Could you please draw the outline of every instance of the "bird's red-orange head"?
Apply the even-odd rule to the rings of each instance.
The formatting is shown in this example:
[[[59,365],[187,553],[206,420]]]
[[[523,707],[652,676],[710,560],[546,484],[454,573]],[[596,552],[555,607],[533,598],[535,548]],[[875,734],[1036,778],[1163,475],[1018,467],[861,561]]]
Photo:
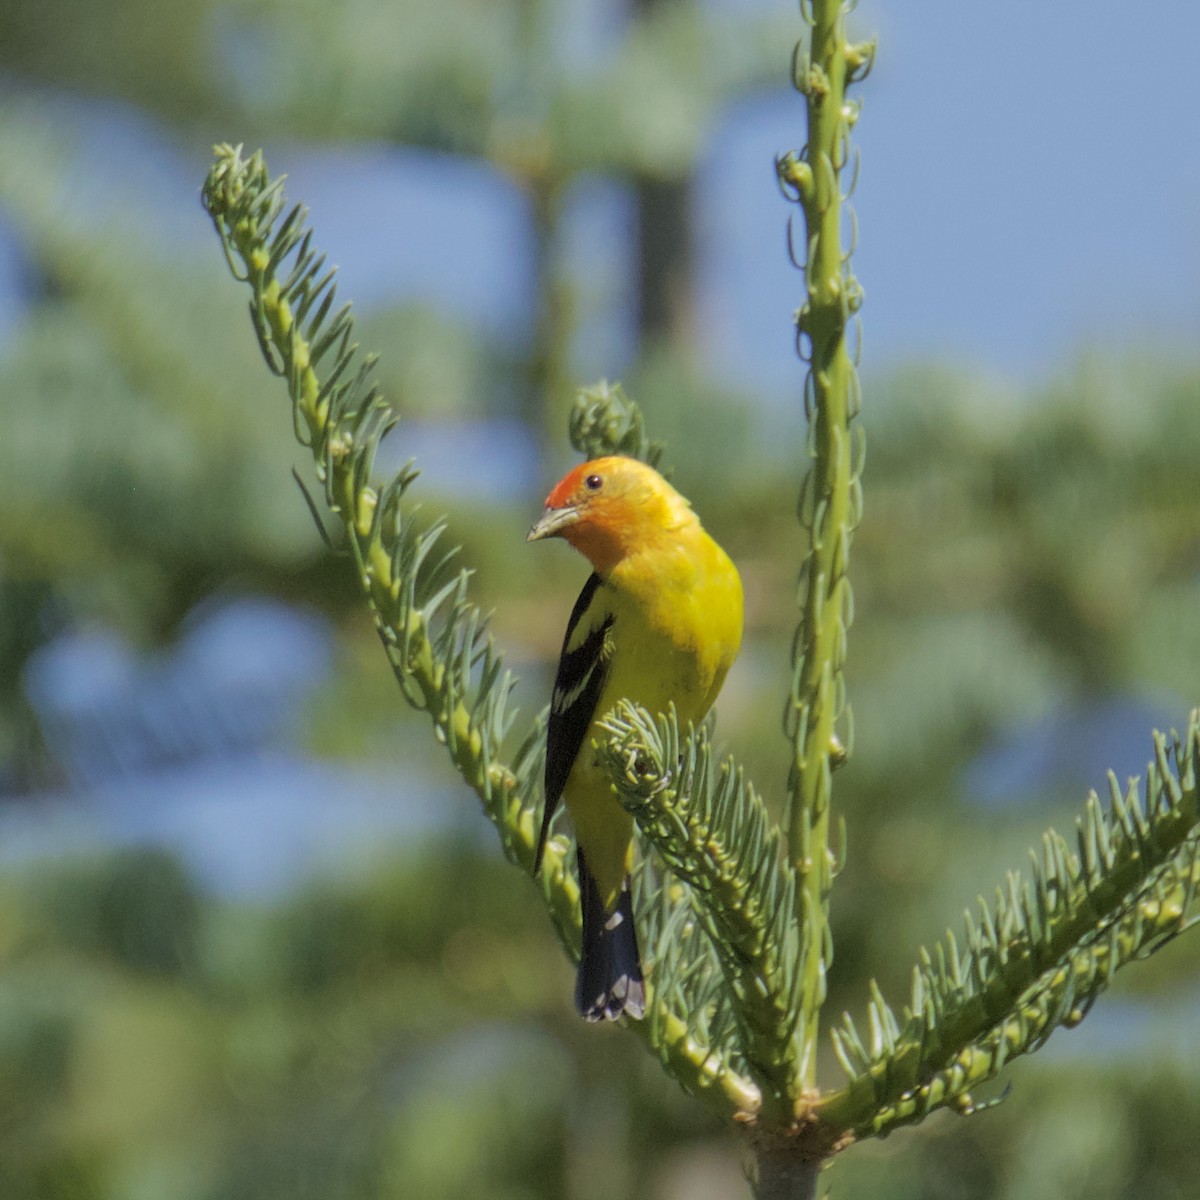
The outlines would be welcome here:
[[[608,456],[580,464],[567,473],[546,497],[544,513],[529,532],[528,541],[560,536],[588,558],[598,571],[605,572],[631,552],[695,519],[686,500],[652,468],[635,459],[619,456]]]

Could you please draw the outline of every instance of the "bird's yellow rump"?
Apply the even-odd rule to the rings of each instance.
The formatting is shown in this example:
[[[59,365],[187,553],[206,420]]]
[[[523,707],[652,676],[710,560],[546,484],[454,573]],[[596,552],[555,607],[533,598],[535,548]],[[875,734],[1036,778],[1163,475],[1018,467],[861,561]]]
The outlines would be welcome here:
[[[687,501],[653,469],[634,459],[612,456],[585,463],[570,471],[552,490],[527,540],[561,536],[590,561],[594,570],[578,598],[567,627],[551,701],[545,781],[545,808],[538,850],[539,865],[549,823],[560,798],[566,803],[577,837],[584,937],[575,997],[580,1013],[590,1020],[644,1015],[645,995],[629,891],[632,856],[632,819],[617,801],[608,775],[597,759],[595,745],[604,737],[596,722],[624,698],[658,714],[674,703],[681,723],[699,721],[710,708],[740,647],[744,601],[739,576],[728,556],[704,530]]]

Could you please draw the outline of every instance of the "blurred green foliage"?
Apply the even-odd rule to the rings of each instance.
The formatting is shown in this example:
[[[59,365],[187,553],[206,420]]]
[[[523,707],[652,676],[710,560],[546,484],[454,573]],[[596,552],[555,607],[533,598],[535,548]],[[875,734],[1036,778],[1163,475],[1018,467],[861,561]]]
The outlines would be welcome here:
[[[664,1148],[705,1131],[635,1046],[617,1033],[597,1044],[560,1003],[569,972],[543,926],[540,906],[524,882],[502,863],[460,843],[429,843],[369,872],[315,882],[304,891],[272,905],[215,903],[198,893],[173,860],[153,850],[132,850],[50,868],[6,870],[0,964],[0,1078],[5,1083],[0,1138],[0,1176],[6,1196],[373,1197],[401,1193],[448,1199],[482,1189],[494,1196],[561,1196],[576,1157],[596,1152],[582,1131],[602,1093],[609,1152],[633,1158],[621,1168],[632,1180],[650,1170]],[[603,1062],[620,1069],[623,1086],[600,1083]]]
[[[420,839],[369,868],[311,881],[271,903],[214,900],[169,856],[145,849],[0,867],[0,1195],[7,1200],[342,1200],[728,1195],[739,1187],[734,1150],[628,1037],[581,1027],[569,1010],[569,971],[527,882],[475,843]],[[935,939],[981,879],[998,881],[1049,819],[1060,820],[1100,778],[1069,773],[993,809],[969,803],[964,770],[1004,730],[1112,699],[1147,698],[1184,717],[1200,656],[1200,500],[1194,487],[1200,363],[1149,356],[1118,361],[1089,356],[1027,395],[931,363],[866,379],[867,503],[855,550],[856,617],[847,674],[856,728],[853,762],[837,779],[849,830],[849,863],[835,890],[830,1014],[857,1001],[869,972],[894,996],[917,943]],[[131,204],[123,221],[84,221],[61,200],[74,186],[52,119],[9,101],[0,128],[0,203],[29,255],[30,306],[0,358],[0,765],[12,792],[54,777],[19,687],[21,666],[59,623],[116,626],[142,647],[170,640],[184,614],[214,591],[256,591],[319,605],[337,619],[338,668],[305,717],[309,747],[348,761],[436,754],[409,722],[342,562],[325,553],[291,479],[287,423],[213,249],[137,253],[149,216]],[[631,177],[686,175],[720,97],[763,78],[762,41],[704,25],[701,5],[670,5],[639,30],[610,72],[552,71],[522,29],[539,28],[551,4],[224,4],[11,0],[0,8],[0,63],[31,81],[133,100],[208,143],[235,121],[251,135],[380,136],[486,155],[513,171],[548,161],[567,174],[600,167]],[[1012,1100],[966,1123],[945,1115],[839,1163],[838,1194],[983,1200],[1194,1196],[1200,1067],[1186,1005],[1200,981],[1196,950],[1187,939],[1117,985],[1109,1024],[1074,1054],[1107,1005],[1053,1051],[1012,1071]],[[720,728],[768,796],[783,792],[782,706],[800,546],[794,510],[802,431],[706,381],[684,343],[648,347],[629,378],[683,490],[744,571],[751,628],[722,701]],[[512,664],[525,666],[521,703],[537,709],[582,569],[566,552],[530,560],[520,542],[545,488],[480,506],[444,496]],[[471,420],[508,406],[529,364],[443,316],[407,309],[379,312],[360,325],[407,420]],[[729,50],[720,70],[702,78],[687,65],[714,40]]]

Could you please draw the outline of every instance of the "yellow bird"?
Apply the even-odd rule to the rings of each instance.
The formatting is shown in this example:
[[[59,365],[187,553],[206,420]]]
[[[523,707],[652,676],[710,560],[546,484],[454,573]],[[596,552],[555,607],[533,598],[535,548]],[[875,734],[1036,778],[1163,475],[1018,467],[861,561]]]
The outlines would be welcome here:
[[[721,547],[706,533],[687,501],[652,468],[633,459],[612,455],[576,466],[552,489],[527,541],[560,536],[587,558],[595,569],[581,591],[568,623],[551,701],[545,777],[545,805],[537,855],[539,868],[549,825],[559,800],[564,800],[576,833],[582,909],[582,949],[575,994],[576,1008],[588,1020],[644,1016],[645,991],[629,891],[633,849],[632,819],[617,800],[607,772],[598,762],[596,746],[605,736],[596,723],[623,698],[659,714],[674,702],[681,724],[699,721],[710,708],[738,651],[742,635],[743,597],[739,574]]]

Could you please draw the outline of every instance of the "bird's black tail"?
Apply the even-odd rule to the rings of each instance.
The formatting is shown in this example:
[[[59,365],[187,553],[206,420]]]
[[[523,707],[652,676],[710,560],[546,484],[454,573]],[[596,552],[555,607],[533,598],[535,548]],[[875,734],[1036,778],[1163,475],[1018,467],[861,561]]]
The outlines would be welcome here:
[[[615,1020],[624,1013],[635,1019],[643,1018],[645,1007],[645,989],[634,922],[628,878],[624,883],[614,912],[606,915],[595,881],[587,868],[582,850],[578,854],[582,915],[582,948],[576,984],[575,1001],[579,1013],[589,1021]]]

